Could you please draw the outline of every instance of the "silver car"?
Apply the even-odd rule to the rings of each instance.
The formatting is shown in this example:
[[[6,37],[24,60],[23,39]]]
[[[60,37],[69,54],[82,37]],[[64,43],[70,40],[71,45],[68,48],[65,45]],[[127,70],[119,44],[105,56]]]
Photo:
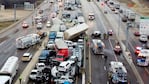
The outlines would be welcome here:
[[[147,42],[148,38],[147,35],[141,35],[139,38],[139,40],[143,42]]]

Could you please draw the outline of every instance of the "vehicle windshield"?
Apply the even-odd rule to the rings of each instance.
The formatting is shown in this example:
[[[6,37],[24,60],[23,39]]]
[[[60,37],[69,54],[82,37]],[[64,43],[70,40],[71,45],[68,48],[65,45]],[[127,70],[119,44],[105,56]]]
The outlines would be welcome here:
[[[59,55],[55,56],[58,58],[63,58],[63,56]]]
[[[44,65],[39,65],[39,67],[44,67]]]
[[[38,73],[36,72],[31,72],[32,75],[36,75]]]

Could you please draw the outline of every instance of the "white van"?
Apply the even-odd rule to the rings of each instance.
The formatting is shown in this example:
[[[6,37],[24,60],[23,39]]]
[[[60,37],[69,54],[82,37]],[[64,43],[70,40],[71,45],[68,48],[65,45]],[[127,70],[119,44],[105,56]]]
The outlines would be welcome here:
[[[83,16],[79,16],[78,19],[78,23],[80,24],[85,23],[85,20]]]
[[[57,32],[56,37],[56,39],[64,39],[64,33],[62,32]]]
[[[67,29],[65,25],[64,24],[60,24],[60,30],[59,28],[60,32],[63,32]]]
[[[73,61],[69,61],[71,60],[67,61],[61,62],[57,69],[59,70],[57,71],[68,72],[70,69],[71,71],[71,68],[75,62]]]

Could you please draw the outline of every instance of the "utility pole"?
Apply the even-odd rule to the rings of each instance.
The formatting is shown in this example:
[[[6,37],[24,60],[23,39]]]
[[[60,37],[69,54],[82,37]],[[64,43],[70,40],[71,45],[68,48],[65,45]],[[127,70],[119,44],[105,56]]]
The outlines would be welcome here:
[[[14,22],[16,22],[16,4],[14,4]]]
[[[128,43],[129,37],[128,39],[129,35],[129,28],[132,26],[130,22],[127,22],[126,25],[126,52],[128,49]]]
[[[119,19],[118,30],[118,37],[119,39],[119,34],[121,26],[121,20],[120,13],[118,13],[119,15]],[[120,5],[119,3],[119,7],[120,9]]]

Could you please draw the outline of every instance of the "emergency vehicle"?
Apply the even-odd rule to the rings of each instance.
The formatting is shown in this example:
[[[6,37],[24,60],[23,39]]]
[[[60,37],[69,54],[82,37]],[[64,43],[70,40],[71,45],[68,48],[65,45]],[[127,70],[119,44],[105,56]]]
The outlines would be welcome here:
[[[149,50],[147,49],[144,49],[140,50],[140,52],[137,56],[137,65],[142,66],[148,66],[149,64]]]

